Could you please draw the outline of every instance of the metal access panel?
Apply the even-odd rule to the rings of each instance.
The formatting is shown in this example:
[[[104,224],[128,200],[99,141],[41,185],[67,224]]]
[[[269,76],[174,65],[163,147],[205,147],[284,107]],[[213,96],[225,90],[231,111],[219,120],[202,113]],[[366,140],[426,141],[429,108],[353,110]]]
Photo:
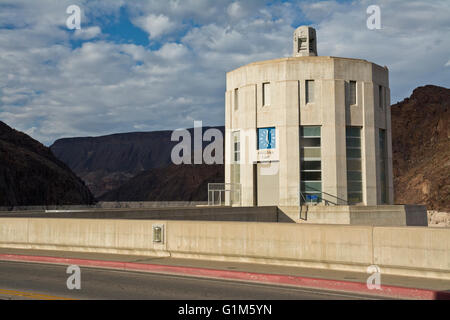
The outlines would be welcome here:
[[[257,206],[269,206],[278,205],[279,199],[279,162],[261,162],[257,164]]]

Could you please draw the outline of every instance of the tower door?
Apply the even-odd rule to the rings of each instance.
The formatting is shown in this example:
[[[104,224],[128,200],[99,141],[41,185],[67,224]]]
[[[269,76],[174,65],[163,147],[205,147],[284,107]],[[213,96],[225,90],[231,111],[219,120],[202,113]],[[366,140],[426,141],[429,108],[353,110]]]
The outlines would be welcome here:
[[[279,162],[261,162],[257,164],[257,206],[269,206],[278,205],[279,199]]]

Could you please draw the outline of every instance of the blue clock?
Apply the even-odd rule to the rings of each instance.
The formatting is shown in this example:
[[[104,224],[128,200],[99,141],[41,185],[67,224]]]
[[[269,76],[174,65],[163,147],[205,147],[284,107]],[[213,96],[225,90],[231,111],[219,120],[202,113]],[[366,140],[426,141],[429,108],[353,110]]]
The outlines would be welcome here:
[[[275,149],[276,147],[276,132],[275,127],[271,127],[267,128],[258,128],[258,150],[265,149]]]

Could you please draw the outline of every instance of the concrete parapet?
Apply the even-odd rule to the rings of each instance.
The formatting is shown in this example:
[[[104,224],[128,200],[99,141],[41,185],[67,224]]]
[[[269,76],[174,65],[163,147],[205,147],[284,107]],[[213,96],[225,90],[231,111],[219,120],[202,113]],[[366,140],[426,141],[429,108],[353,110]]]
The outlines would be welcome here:
[[[389,227],[271,223],[156,220],[93,219],[0,218],[0,247],[126,254],[134,254],[152,256],[164,256],[247,262],[352,271],[366,272],[367,267],[374,264],[380,267],[382,274],[391,274],[445,279],[450,279],[450,228],[441,229],[418,227]],[[153,242],[152,229],[154,225],[163,226],[163,242]]]
[[[38,211],[10,212],[0,212],[0,217],[42,218],[62,218],[95,219],[116,219],[171,220],[193,220],[197,221],[201,220],[210,221],[242,221],[265,222],[277,222],[283,214],[279,212],[275,206],[267,207],[207,207],[171,207],[149,208],[123,209],[102,209],[62,210]],[[294,222],[287,218],[282,219],[286,222]]]
[[[82,210],[105,209],[129,209],[152,208],[182,207],[192,207],[206,205],[209,203],[206,201],[141,201],[119,202],[105,202],[101,201],[93,205],[52,205],[30,206],[11,206],[7,207],[3,206],[0,206],[0,212],[5,211],[34,211],[57,210]]]
[[[450,228],[435,229],[420,227],[393,227],[389,228],[385,227],[378,227],[373,229],[374,260],[374,264],[381,265],[386,269],[391,268],[405,268],[404,272],[407,276],[409,273],[414,274],[415,270],[422,269],[426,276],[433,276],[433,273],[440,271],[450,273]]]
[[[426,207],[421,205],[389,205],[367,206],[350,206],[344,205],[336,206],[332,205],[330,206],[319,205],[315,206],[302,206],[300,218],[300,209],[298,206],[294,207],[279,207],[279,211],[294,221],[298,223],[329,224],[364,225],[381,226],[428,226],[427,214]]]
[[[214,221],[278,222],[353,225],[394,226],[428,226],[426,207],[418,205],[400,205],[362,206],[330,206],[319,205],[315,206],[302,206],[301,219],[299,206],[287,207],[280,206],[254,207],[214,207],[208,206],[186,207],[148,207],[99,209],[91,208],[62,208],[58,210],[16,211],[0,212],[0,217],[58,218],[112,219],[145,219],[178,220]]]

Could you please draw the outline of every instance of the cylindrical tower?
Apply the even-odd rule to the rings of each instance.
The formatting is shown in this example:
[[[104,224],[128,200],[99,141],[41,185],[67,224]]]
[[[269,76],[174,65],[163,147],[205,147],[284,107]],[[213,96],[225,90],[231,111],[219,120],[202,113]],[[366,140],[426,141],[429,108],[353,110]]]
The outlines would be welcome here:
[[[393,203],[392,157],[391,140],[390,99],[388,69],[365,60],[323,56],[317,56],[315,29],[308,27],[299,27],[294,34],[294,57],[252,63],[227,73],[226,86],[226,144],[225,175],[226,183],[241,184],[241,193],[240,205],[246,206],[259,205],[297,206],[302,202],[333,204],[356,204],[373,205]],[[228,203],[236,204],[233,199],[227,198]]]

